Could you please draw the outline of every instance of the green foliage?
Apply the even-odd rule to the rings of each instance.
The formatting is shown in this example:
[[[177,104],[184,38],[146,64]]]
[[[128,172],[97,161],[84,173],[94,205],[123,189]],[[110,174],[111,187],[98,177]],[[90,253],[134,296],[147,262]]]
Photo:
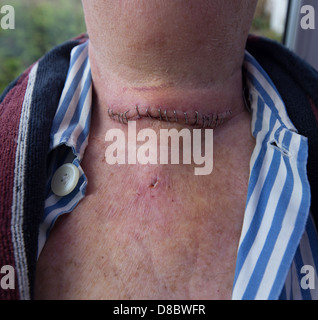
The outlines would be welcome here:
[[[81,0],[0,0],[0,9],[4,4],[9,4],[13,6],[15,10],[15,30],[4,30],[0,28],[0,92],[25,69],[34,62],[55,46],[85,31],[85,26],[82,7]]]

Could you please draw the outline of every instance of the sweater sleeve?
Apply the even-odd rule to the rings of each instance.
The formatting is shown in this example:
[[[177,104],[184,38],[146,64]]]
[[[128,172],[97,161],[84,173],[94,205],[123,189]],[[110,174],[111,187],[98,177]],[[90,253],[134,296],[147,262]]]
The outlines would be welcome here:
[[[0,98],[0,144],[1,148],[0,157],[0,267],[10,265],[14,271],[14,288],[3,289],[0,285],[0,299],[32,299],[34,288],[39,226],[44,210],[47,163],[51,125],[55,114],[64,85],[70,60],[70,52],[74,46],[85,40],[85,35],[67,42],[55,48],[43,57],[20,76],[17,80],[12,83]]]

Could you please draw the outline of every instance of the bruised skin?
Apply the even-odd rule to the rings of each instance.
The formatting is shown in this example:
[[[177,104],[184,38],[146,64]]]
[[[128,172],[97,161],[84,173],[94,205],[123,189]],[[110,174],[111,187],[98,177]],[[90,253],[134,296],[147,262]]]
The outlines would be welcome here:
[[[214,170],[210,176],[194,176],[192,165],[109,165],[105,162],[104,153],[107,146],[104,141],[105,132],[109,129],[116,127],[126,130],[125,126],[116,123],[101,114],[97,106],[93,114],[93,125],[89,143],[82,165],[89,182],[86,197],[71,214],[59,219],[51,234],[38,261],[36,289],[36,298],[45,299],[221,299],[230,299],[234,275],[237,248],[243,219],[249,173],[249,161],[255,140],[250,136],[250,117],[245,111],[214,131]],[[143,119],[137,127],[141,128],[147,126],[159,131],[159,122]],[[171,128],[174,124],[166,124]]]
[[[213,114],[221,115],[230,111],[231,116],[235,116],[241,111],[242,107],[240,103],[243,95],[242,78],[241,70],[239,69],[222,83],[208,87],[204,87],[192,89],[185,87],[178,88],[172,87],[158,87],[136,88],[122,87],[118,84],[113,83],[107,87],[103,86],[103,92],[99,92],[100,96],[105,96],[104,104],[106,108],[112,110],[116,115],[128,111],[128,119],[136,114],[136,106],[144,116],[147,109],[150,115],[159,118],[158,109],[161,109],[162,113],[167,110],[169,118],[173,118],[173,110],[177,113],[180,119],[185,111],[193,121],[195,111],[205,115]],[[96,77],[96,82],[105,81]]]

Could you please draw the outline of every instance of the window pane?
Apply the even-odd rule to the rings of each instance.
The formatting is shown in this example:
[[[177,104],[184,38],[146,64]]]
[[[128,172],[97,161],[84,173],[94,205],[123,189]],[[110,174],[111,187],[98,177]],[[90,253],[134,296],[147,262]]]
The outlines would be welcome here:
[[[284,34],[288,7],[288,0],[258,0],[258,3],[252,27],[250,32],[257,35],[263,36],[282,42]]]

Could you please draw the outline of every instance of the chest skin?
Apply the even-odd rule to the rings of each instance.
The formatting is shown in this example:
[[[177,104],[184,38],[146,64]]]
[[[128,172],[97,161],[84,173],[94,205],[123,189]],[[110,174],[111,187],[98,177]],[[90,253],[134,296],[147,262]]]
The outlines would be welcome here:
[[[86,196],[79,204],[72,213],[59,218],[38,260],[35,293],[35,298],[40,299],[230,299],[234,276],[237,249],[243,221],[249,175],[249,164],[255,141],[250,132],[250,114],[243,112],[214,131],[214,161],[212,174],[205,176],[194,176],[194,165],[108,165],[105,160],[105,126],[99,122],[98,116],[93,114],[91,134],[82,165],[89,182]]]

